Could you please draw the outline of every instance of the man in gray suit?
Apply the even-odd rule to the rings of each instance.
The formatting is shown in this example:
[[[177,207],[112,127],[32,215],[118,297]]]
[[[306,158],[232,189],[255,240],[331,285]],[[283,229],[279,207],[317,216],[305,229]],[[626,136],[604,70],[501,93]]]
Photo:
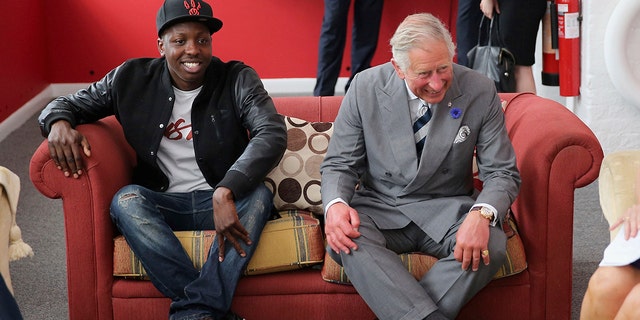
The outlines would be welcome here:
[[[353,80],[340,108],[327,154],[322,166],[322,198],[325,205],[325,230],[329,251],[343,266],[355,288],[380,319],[454,319],[464,304],[489,282],[506,259],[506,237],[500,225],[519,190],[520,179],[512,146],[506,131],[501,103],[492,81],[476,72],[453,63],[455,48],[449,33],[440,20],[429,14],[414,14],[406,18],[399,26],[390,42],[393,55],[391,62],[361,72]],[[420,251],[440,259],[423,278],[417,282],[403,265],[397,254]],[[482,187],[481,192],[474,191],[472,166],[475,151]]]

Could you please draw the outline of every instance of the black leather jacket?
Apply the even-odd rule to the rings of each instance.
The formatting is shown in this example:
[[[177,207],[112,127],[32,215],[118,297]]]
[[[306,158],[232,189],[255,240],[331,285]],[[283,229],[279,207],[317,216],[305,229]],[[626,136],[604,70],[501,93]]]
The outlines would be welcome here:
[[[223,186],[230,188],[238,199],[256,186],[280,160],[286,147],[286,128],[282,116],[277,113],[273,103],[254,70],[240,62],[223,62],[213,56],[202,89],[192,105],[192,130],[195,153],[198,165],[207,181],[212,187]],[[43,136],[47,137],[52,123],[58,120],[67,120],[73,126],[93,122],[114,114],[122,126],[127,140],[136,152],[138,160],[134,173],[133,182],[162,192],[168,187],[168,180],[157,165],[157,151],[171,114],[175,97],[165,58],[143,58],[129,60],[111,71],[103,78],[77,93],[57,98],[46,106],[38,118]]]

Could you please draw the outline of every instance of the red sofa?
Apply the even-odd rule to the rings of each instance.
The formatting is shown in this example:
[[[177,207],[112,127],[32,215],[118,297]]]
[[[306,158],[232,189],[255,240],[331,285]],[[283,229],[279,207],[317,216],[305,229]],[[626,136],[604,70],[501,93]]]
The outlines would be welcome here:
[[[521,192],[512,208],[526,252],[528,267],[524,272],[494,281],[469,302],[461,312],[459,319],[571,319],[573,213],[575,189],[589,184],[597,178],[603,155],[599,142],[590,129],[561,104],[530,94],[500,94],[508,104],[505,111],[506,122],[517,156],[517,162],[522,178]],[[66,233],[69,306],[70,319],[166,319],[170,300],[162,296],[148,281],[130,280],[112,277],[114,228],[108,214],[109,201],[116,190],[128,183],[135,157],[127,145],[117,121],[112,117],[94,124],[78,126],[92,144],[92,154],[85,174],[78,180],[65,178],[49,158],[45,140],[35,152],[30,163],[30,178],[38,190],[48,198],[62,198]],[[375,319],[374,315],[351,286],[330,283],[323,280],[318,269],[299,270],[244,277],[240,281],[233,304],[233,310],[250,320],[281,319]],[[332,121],[336,115],[342,97],[279,97],[274,99],[280,113],[312,121]]]

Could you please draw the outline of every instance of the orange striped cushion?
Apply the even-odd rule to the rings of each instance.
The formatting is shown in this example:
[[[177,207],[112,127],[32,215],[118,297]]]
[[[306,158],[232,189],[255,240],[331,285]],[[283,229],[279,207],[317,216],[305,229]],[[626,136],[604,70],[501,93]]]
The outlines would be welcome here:
[[[510,216],[508,222],[503,225],[504,230],[508,237],[507,244],[507,259],[503,265],[493,278],[495,279],[505,277],[519,273],[523,271],[527,268],[526,258],[522,242],[516,228],[515,223]],[[418,280],[437,262],[437,258],[421,253],[405,253],[399,255],[403,263],[414,277]],[[324,263],[321,274],[324,280],[330,282],[344,284],[350,284],[349,280],[341,266],[331,258],[329,254],[326,254]]]
[[[245,271],[245,275],[251,275],[297,269],[323,262],[325,252],[322,232],[319,220],[306,211],[289,210],[280,212],[281,217],[270,221],[266,224],[255,252]],[[144,279],[148,279],[146,273],[139,260],[131,250],[124,238],[121,234],[114,239],[114,276]],[[179,231],[175,233],[197,269],[200,269],[207,260],[209,249],[215,238],[215,230],[207,231]]]

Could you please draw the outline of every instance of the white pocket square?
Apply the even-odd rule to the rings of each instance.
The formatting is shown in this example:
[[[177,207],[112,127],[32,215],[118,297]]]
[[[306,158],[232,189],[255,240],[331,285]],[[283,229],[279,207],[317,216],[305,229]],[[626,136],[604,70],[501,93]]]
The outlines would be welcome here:
[[[454,144],[460,143],[465,141],[471,132],[470,128],[469,127],[465,125],[466,126],[462,126],[459,130],[454,141]]]

